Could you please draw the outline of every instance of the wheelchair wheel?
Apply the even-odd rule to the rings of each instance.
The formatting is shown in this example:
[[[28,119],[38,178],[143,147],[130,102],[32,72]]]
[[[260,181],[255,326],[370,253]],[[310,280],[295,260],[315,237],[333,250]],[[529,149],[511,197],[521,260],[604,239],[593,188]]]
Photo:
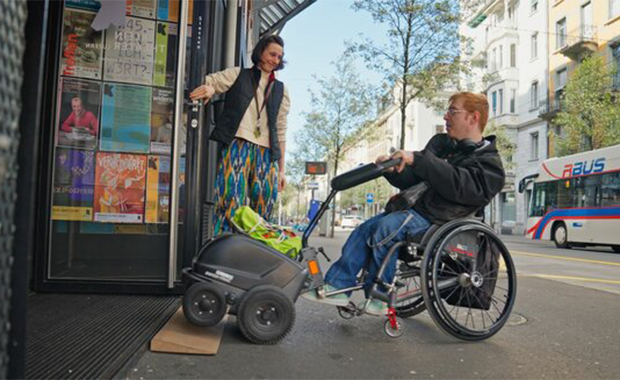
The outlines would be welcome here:
[[[468,341],[477,341],[489,338],[498,332],[508,320],[516,298],[516,271],[508,250],[496,234],[488,227],[482,223],[470,221],[458,221],[445,226],[436,233],[427,246],[422,265],[422,290],[425,304],[432,318],[443,331],[457,338]]]
[[[399,260],[398,263],[396,275],[398,279],[404,286],[398,289],[397,293],[397,302],[395,308],[397,316],[401,318],[408,318],[416,315],[427,309],[426,308],[421,292],[421,287],[420,268],[417,266],[411,266]],[[414,292],[420,292],[419,296],[400,302],[398,300],[411,294]]]

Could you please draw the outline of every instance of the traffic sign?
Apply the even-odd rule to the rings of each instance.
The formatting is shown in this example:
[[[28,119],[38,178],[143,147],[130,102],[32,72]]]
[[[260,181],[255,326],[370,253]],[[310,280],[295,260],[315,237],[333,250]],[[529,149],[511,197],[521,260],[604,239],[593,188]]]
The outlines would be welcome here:
[[[312,182],[308,182],[307,185],[307,189],[313,190],[314,189],[319,189],[319,182],[314,181]]]
[[[369,203],[373,203],[374,201],[374,194],[372,193],[367,193],[366,196],[366,202]]]

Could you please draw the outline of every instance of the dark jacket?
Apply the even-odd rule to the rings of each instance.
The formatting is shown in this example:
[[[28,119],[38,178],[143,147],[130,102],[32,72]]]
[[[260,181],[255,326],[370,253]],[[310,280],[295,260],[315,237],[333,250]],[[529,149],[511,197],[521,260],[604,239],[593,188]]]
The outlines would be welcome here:
[[[505,174],[502,163],[495,144],[495,136],[486,137],[483,145],[472,153],[466,154],[459,152],[449,152],[445,145],[449,137],[445,134],[438,134],[431,139],[423,151],[414,152],[414,165],[408,166],[400,173],[389,173],[385,174],[386,179],[394,186],[402,190],[410,187],[422,181],[426,181],[429,188],[416,203],[412,208],[433,223],[442,224],[454,219],[464,217],[472,214],[486,206],[496,194],[500,192],[505,182]]]
[[[224,108],[213,131],[210,136],[211,140],[217,141],[227,145],[234,139],[242,119],[246,111],[255,95],[254,90],[254,84],[259,82],[261,75],[260,70],[254,67],[249,69],[241,69],[239,75],[231,87],[226,93],[226,99],[224,103]],[[277,117],[284,94],[284,86],[282,82],[276,79],[273,84],[273,88],[265,106],[267,114],[267,122],[269,130],[269,140],[272,160],[277,161],[281,156],[281,152],[279,146],[277,128]]]

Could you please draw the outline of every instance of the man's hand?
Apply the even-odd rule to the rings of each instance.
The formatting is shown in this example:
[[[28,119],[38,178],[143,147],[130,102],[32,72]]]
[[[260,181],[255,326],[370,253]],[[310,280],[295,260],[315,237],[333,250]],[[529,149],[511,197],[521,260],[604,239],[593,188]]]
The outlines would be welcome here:
[[[379,164],[386,161],[390,159],[390,156],[386,155],[382,155],[378,157],[377,157],[375,161],[375,164]],[[390,168],[385,169],[385,172],[390,173],[391,173],[394,171],[394,167],[390,167]]]
[[[211,98],[214,94],[215,90],[212,86],[208,85],[205,84],[198,87],[191,92],[190,95],[191,100],[205,99],[204,100],[205,105]]]
[[[414,156],[413,152],[410,152],[402,150],[398,150],[391,155],[390,159],[394,159],[401,158],[401,161],[396,170],[399,174],[403,171],[406,165],[412,165],[414,161]]]

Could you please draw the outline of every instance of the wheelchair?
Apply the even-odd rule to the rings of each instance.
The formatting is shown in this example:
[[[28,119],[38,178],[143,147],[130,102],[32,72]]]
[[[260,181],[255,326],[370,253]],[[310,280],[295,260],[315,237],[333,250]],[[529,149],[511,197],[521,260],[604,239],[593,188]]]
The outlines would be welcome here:
[[[340,316],[347,319],[364,314],[372,299],[378,299],[388,304],[388,314],[383,326],[386,335],[396,338],[405,333],[403,319],[415,316],[426,310],[439,328],[451,336],[466,341],[479,341],[489,338],[498,332],[508,320],[516,298],[516,271],[508,249],[491,228],[476,218],[462,218],[440,225],[435,224],[423,233],[416,236],[410,236],[392,246],[385,257],[366,301],[358,306],[351,302],[346,306],[337,306]],[[388,168],[396,165],[399,161],[393,160],[377,165],[371,164],[360,167],[332,179],[332,192],[307,230],[312,230],[335,193],[379,177]],[[327,293],[323,289],[323,275],[317,260],[318,253],[329,259],[322,249],[309,248],[306,241],[311,233],[304,233],[303,248],[300,256],[309,268],[311,283],[306,290],[316,290],[320,298],[338,294],[361,290],[368,274],[364,271],[359,275],[356,286]],[[392,283],[386,283],[380,280],[388,264],[397,254],[397,269]]]
[[[381,278],[390,259],[396,254],[398,266],[394,282],[387,284],[376,280],[365,303],[359,307],[352,303],[337,310],[346,319],[364,314],[370,302],[376,298],[388,303],[388,317],[384,324],[384,331],[391,337],[401,336],[404,330],[403,318],[411,317],[426,310],[441,329],[457,338],[472,341],[485,339],[497,333],[508,319],[516,297],[516,273],[509,252],[499,238],[485,225],[476,220],[464,219],[449,222],[442,226],[434,225],[421,236],[412,236],[392,246],[379,270],[377,278]],[[338,191],[344,190],[380,177],[385,170],[398,164],[401,160],[391,160],[378,164],[367,164],[335,177],[331,182],[332,190],[303,233],[301,251],[295,259],[284,255],[272,248],[239,232],[222,234],[212,239],[203,246],[192,261],[192,265],[182,271],[187,288],[183,301],[183,312],[188,321],[197,326],[208,327],[219,323],[226,314],[236,315],[240,331],[250,341],[257,344],[277,344],[291,331],[295,320],[295,302],[301,293],[316,290],[320,297],[362,289],[367,272],[361,274],[356,286],[326,294],[318,256],[323,255],[329,260],[323,249],[309,246],[308,239]]]

